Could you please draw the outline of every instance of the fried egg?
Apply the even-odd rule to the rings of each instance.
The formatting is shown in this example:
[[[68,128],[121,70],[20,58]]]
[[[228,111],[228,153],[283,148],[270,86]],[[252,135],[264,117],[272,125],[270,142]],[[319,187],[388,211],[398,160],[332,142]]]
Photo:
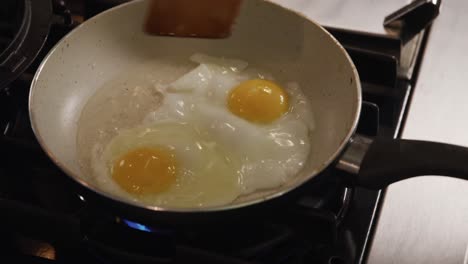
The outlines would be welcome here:
[[[120,132],[105,148],[103,156],[94,163],[106,164],[100,167],[100,174],[106,174],[108,180],[102,180],[125,196],[157,206],[184,208],[224,205],[233,202],[237,197],[260,190],[279,187],[298,173],[308,158],[310,146],[309,134],[315,128],[310,104],[297,83],[291,82],[283,84],[275,80],[271,74],[248,66],[246,61],[211,57],[196,53],[190,59],[199,65],[173,82],[155,87],[163,98],[161,106],[155,111],[148,113],[142,124],[138,127]]]
[[[240,193],[237,173],[230,163],[215,145],[203,138],[201,134],[195,130],[193,126],[174,122],[167,122],[152,126],[144,126],[128,130],[113,138],[104,152],[104,158],[107,162],[107,166],[115,182],[128,193],[147,203],[160,206],[183,207],[212,206],[228,203],[237,197]]]

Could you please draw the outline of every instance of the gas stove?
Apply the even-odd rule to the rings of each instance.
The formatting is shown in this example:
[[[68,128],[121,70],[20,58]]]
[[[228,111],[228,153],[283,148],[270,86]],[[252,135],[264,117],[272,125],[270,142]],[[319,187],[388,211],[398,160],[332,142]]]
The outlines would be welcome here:
[[[139,223],[112,214],[88,201],[77,190],[69,178],[48,160],[35,139],[30,126],[27,107],[29,87],[38,65],[44,56],[59,39],[87,18],[124,1],[69,1],[53,1],[51,10],[52,24],[42,48],[32,47],[38,53],[25,69],[14,76],[13,80],[0,90],[0,206],[12,213],[0,220],[0,253],[6,258],[31,263],[184,263],[195,260],[208,263],[363,263],[368,255],[382,196],[382,192],[346,187],[340,180],[341,171],[331,171],[329,179],[317,183],[289,206],[279,219],[254,219],[248,224],[213,226],[209,228],[179,229],[175,227],[160,226],[156,223]],[[438,15],[439,1],[416,1],[408,5],[407,1],[394,1],[390,4],[376,6],[367,23],[346,16],[349,12],[336,10],[342,1],[312,1],[307,4],[300,1],[276,1],[318,19],[344,46],[357,66],[362,83],[364,102],[357,132],[370,137],[395,137],[399,135],[425,46],[429,24]],[[34,2],[27,0],[15,15],[4,13],[0,18],[2,49],[0,59],[4,58],[9,42],[14,41],[14,32],[19,31],[21,8],[30,8],[31,13],[40,12]],[[370,0],[359,0],[358,5],[371,5]],[[39,215],[41,220],[31,225],[30,219]]]

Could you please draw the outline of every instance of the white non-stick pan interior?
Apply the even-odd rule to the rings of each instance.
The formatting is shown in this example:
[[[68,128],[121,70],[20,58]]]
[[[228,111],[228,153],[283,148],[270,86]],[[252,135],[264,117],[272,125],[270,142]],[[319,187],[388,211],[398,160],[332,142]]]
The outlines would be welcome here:
[[[81,111],[88,100],[104,83],[127,71],[132,67],[148,60],[163,59],[187,60],[193,53],[198,53],[243,59],[269,69],[274,74],[285,76],[292,81],[298,82],[312,103],[316,127],[312,136],[310,157],[306,167],[300,175],[277,190],[267,192],[261,195],[280,194],[300,184],[330,164],[346,143],[355,126],[360,109],[360,88],[356,70],[343,48],[321,27],[299,15],[269,2],[251,0],[245,1],[231,37],[219,40],[167,38],[144,35],[142,28],[147,1],[134,1],[103,13],[85,22],[62,40],[48,55],[35,76],[30,95],[30,111],[33,128],[42,146],[54,161],[71,176],[93,189],[100,191],[89,177],[80,171],[77,160],[77,148],[76,144],[77,126]],[[246,201],[241,199],[238,203]]]

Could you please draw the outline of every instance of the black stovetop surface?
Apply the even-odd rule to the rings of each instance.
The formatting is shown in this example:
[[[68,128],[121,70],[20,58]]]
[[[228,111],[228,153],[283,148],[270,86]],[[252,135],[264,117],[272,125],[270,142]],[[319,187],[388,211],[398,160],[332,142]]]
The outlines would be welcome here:
[[[74,183],[47,158],[38,145],[30,126],[27,106],[29,87],[34,73],[42,58],[61,37],[72,29],[74,25],[65,25],[62,20],[52,27],[46,44],[36,60],[29,69],[0,93],[0,155],[0,206],[10,213],[0,218],[0,258],[10,259],[16,262],[42,263],[185,263],[193,260],[208,263],[359,263],[368,236],[379,193],[359,188],[346,188],[340,181],[340,171],[331,171],[332,176],[313,185],[298,199],[282,212],[283,217],[276,219],[252,219],[250,224],[212,226],[208,229],[180,230],[176,228],[160,228],[157,223],[145,224],[133,222],[107,212],[105,208],[95,206],[77,193]],[[363,78],[364,104],[357,132],[371,136],[394,137],[398,126],[400,113],[404,108],[404,97],[408,94],[407,85],[396,79],[396,71],[392,70],[398,62],[373,56],[361,51],[349,50],[350,54],[357,65],[361,75],[373,78]],[[34,219],[38,214],[47,220],[44,224],[41,219]],[[36,212],[30,208],[40,208]]]

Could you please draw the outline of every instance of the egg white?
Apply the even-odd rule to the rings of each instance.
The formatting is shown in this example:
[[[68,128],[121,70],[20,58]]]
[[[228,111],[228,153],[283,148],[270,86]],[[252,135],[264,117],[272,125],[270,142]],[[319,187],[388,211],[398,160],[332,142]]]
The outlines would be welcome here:
[[[279,119],[270,124],[262,125],[249,122],[231,113],[227,108],[227,97],[231,89],[246,80],[250,79],[267,77],[272,80],[272,74],[254,69],[247,69],[247,64],[236,60],[216,58],[196,54],[191,59],[202,64],[167,86],[158,88],[165,95],[165,100],[161,108],[147,116],[145,123],[154,124],[163,120],[176,120],[183,121],[188,119],[203,133],[222,149],[238,166],[239,182],[243,194],[248,194],[256,190],[273,188],[281,185],[299,172],[307,158],[310,150],[309,134],[314,128],[314,124],[311,105],[297,83],[293,82],[286,83],[285,89],[289,96],[290,108],[288,112]]]
[[[177,162],[175,183],[170,186],[167,191],[157,194],[139,195],[137,199],[151,205],[178,208],[186,208],[222,205],[233,201],[241,192],[238,182],[238,175],[228,160],[224,159],[224,154],[214,145],[205,139],[190,125],[171,122],[167,122],[152,126],[143,126],[127,130],[114,137],[105,150],[102,159],[110,170],[115,160],[133,149],[144,147],[152,147],[163,146],[175,153],[175,158]],[[117,190],[121,187],[114,186]]]
[[[238,196],[259,190],[279,187],[297,174],[302,168],[309,155],[310,145],[309,135],[314,128],[311,105],[297,83],[292,82],[283,84],[289,98],[289,111],[276,121],[267,125],[251,123],[231,113],[227,107],[227,97],[231,89],[247,79],[264,78],[275,81],[273,76],[267,72],[248,67],[248,63],[244,61],[212,57],[196,53],[190,58],[199,65],[173,82],[155,87],[163,96],[162,105],[155,111],[148,113],[141,126],[121,132],[106,146],[101,157],[93,157],[93,166],[99,175],[98,180],[106,189],[129,199],[138,200],[150,205],[183,208],[223,205],[233,202]],[[125,192],[111,179],[109,171],[113,161],[130,150],[140,147],[150,147],[156,145],[168,146],[175,151],[182,164],[181,171],[177,176],[176,183],[163,193],[136,197]]]

